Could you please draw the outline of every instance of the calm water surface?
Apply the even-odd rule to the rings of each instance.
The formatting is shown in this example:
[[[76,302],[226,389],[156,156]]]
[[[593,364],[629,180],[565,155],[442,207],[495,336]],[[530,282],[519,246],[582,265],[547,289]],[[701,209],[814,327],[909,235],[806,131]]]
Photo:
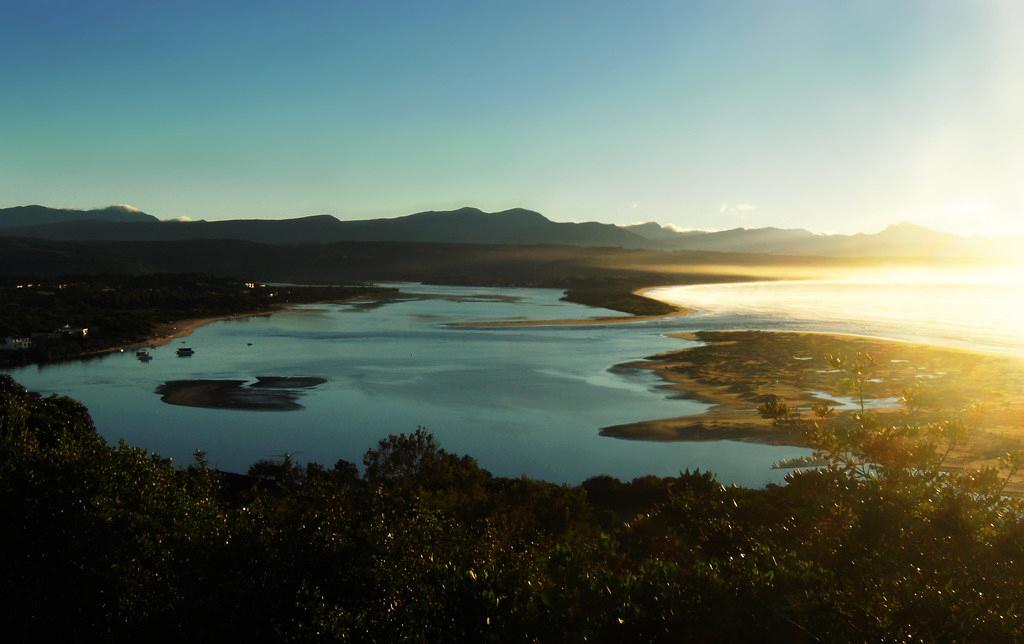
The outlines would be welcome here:
[[[709,443],[651,443],[600,437],[597,430],[612,424],[700,413],[705,405],[672,397],[651,373],[620,374],[608,371],[615,364],[686,346],[686,341],[664,337],[664,332],[686,327],[686,322],[591,326],[464,329],[445,326],[452,322],[509,319],[573,319],[614,313],[558,301],[560,291],[537,289],[454,288],[401,285],[413,298],[382,305],[312,305],[270,316],[215,323],[198,329],[189,339],[151,350],[153,362],[140,364],[130,352],[93,360],[13,370],[12,375],[31,390],[68,395],[87,404],[101,433],[110,441],[121,439],[188,463],[194,450],[203,449],[214,466],[242,472],[254,461],[291,452],[300,460],[332,464],[340,458],[359,463],[363,453],[387,435],[427,427],[447,450],[471,455],[497,475],[526,475],[553,481],[576,482],[601,473],[627,479],[644,474],[673,475],[686,468],[714,471],[722,481],[754,486],[781,481],[786,472],[769,469],[772,462],[809,453],[802,449],[721,441]],[[305,393],[300,411],[262,412],[193,408],[164,404],[153,390],[168,379],[253,379],[257,376],[322,376],[329,382]],[[193,358],[176,358],[175,349],[185,343],[197,351]]]
[[[835,280],[760,282],[667,287],[648,290],[648,296],[678,305],[695,308],[700,312],[686,322],[693,328],[746,328],[803,330],[851,333],[1024,355],[1024,274],[1000,270],[997,280],[983,281],[984,275],[975,275],[972,281]]]

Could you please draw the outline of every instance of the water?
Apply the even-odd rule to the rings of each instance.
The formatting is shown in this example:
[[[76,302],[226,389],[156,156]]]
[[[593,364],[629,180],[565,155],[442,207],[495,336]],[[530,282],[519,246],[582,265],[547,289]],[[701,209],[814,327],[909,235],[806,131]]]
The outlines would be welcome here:
[[[1024,355],[1024,281],[1018,273],[1001,271],[999,280],[981,281],[977,278],[955,281],[922,280],[919,276],[903,281],[898,279],[786,281],[666,287],[648,290],[647,295],[676,305],[695,308],[700,312],[688,321],[693,328],[744,328],[851,333],[957,347]]]
[[[495,474],[575,483],[600,473],[627,479],[646,474],[673,475],[686,468],[714,471],[723,482],[753,486],[782,481],[785,471],[770,470],[771,463],[808,454],[804,449],[723,441],[660,443],[621,440],[598,436],[601,426],[701,413],[705,405],[675,398],[652,372],[612,373],[610,366],[688,345],[686,341],[664,337],[665,323],[559,327],[451,328],[447,323],[488,320],[569,319],[615,314],[559,301],[559,291],[539,289],[452,288],[400,285],[415,298],[377,306],[343,304],[306,306],[271,316],[221,322],[202,327],[185,340],[151,350],[153,362],[141,363],[129,352],[92,360],[13,370],[11,375],[31,390],[69,395],[89,407],[100,433],[111,442],[121,439],[188,463],[194,450],[203,449],[214,466],[240,472],[257,460],[292,453],[299,460],[332,464],[340,458],[359,463],[364,452],[384,436],[426,426],[450,452],[470,454]],[[176,406],[163,403],[153,390],[164,381],[180,379],[253,379],[257,376],[323,376],[329,381],[302,396],[303,410],[286,412],[222,410]],[[175,349],[186,343],[197,351],[193,358],[175,358]]]

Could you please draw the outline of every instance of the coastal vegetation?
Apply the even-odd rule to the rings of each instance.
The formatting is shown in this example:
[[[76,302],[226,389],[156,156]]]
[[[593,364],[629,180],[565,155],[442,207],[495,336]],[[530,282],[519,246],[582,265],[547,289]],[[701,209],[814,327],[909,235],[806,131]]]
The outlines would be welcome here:
[[[245,476],[214,471],[200,453],[188,468],[124,443],[111,447],[97,434],[85,407],[65,397],[39,397],[0,375],[0,597],[4,632],[15,641],[54,639],[96,640],[395,641],[577,641],[784,640],[807,641],[1008,641],[1024,637],[1019,562],[1024,555],[1024,510],[1019,499],[1006,496],[1006,480],[1022,463],[1016,454],[980,471],[947,472],[943,461],[964,427],[956,418],[923,421],[910,409],[897,418],[870,412],[839,419],[823,414],[802,424],[824,465],[790,474],[785,485],[755,490],[722,486],[711,473],[683,472],[675,478],[644,477],[627,482],[599,476],[574,487],[492,476],[471,458],[448,453],[423,429],[385,439],[357,465],[342,460],[330,467],[298,463],[290,457],[255,463]]]
[[[874,265],[876,261],[854,258],[792,257],[758,254],[688,251],[670,251],[550,245],[504,245],[404,242],[266,243],[227,239],[148,242],[89,241],[70,242],[0,236],[0,276],[16,278],[56,279],[69,274],[143,274],[192,272],[239,281],[314,284],[352,284],[407,281],[454,285],[538,287],[568,289],[570,301],[613,308],[616,301],[640,288],[651,286],[725,282],[827,274],[832,270],[847,270]],[[598,300],[593,294],[604,293]]]
[[[156,274],[140,275],[105,274],[69,276],[51,279],[29,278],[6,278],[0,284],[0,338],[25,338],[28,342],[25,349],[0,351],[0,367],[63,359],[101,352],[174,334],[179,322],[234,314],[269,312],[296,303],[346,300],[359,297],[378,297],[393,293],[395,289],[361,286],[280,286],[193,274]],[[52,333],[65,326],[88,329],[88,333],[74,336]]]
[[[196,272],[215,280],[310,284],[356,284],[405,281],[452,285],[558,288],[564,290],[566,301],[643,316],[674,313],[675,307],[635,293],[642,288],[655,286],[703,284],[825,275],[866,269],[878,263],[871,258],[788,256],[740,252],[717,252],[544,244],[526,245],[381,241],[316,243],[262,243],[237,239],[195,239],[176,241],[63,241],[0,236],[0,277],[7,283],[62,280],[67,275],[146,275]]]

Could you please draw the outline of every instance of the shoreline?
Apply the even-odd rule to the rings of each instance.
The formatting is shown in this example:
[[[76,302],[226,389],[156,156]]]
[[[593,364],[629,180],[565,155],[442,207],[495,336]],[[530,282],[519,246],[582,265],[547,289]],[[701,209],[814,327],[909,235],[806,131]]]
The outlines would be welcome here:
[[[451,328],[462,328],[466,329],[481,328],[549,327],[556,326],[580,326],[633,323],[666,320],[690,315],[694,312],[688,310],[681,310],[676,312],[660,315],[618,316],[572,319],[534,320],[489,321],[449,323],[444,326]]]
[[[0,370],[10,370],[105,358],[113,353],[160,346],[193,333],[202,326],[219,321],[270,315],[295,305],[316,302],[358,302],[369,297],[380,299],[396,293],[397,289],[364,285],[283,287],[245,289],[234,279],[187,274],[154,275],[143,274],[100,277],[64,283],[39,283],[44,298],[6,286],[1,289],[10,296],[14,307],[6,319],[9,334],[13,333],[20,341],[0,352]],[[38,330],[51,328],[59,329],[51,333]]]
[[[189,336],[201,327],[218,322],[258,317],[269,317],[274,314],[295,309],[300,303],[282,304],[269,309],[247,311],[195,318],[186,318],[157,324],[154,334],[143,339],[102,349],[85,352],[61,361],[70,361],[100,357],[110,354],[164,346],[178,339]],[[331,299],[301,304],[346,303],[384,299],[361,295],[340,300]]]
[[[950,455],[949,469],[997,466],[999,454],[1024,448],[1024,438],[1018,424],[1024,416],[1024,359],[1016,356],[872,337],[801,331],[717,330],[669,335],[702,343],[612,366],[613,371],[646,370],[655,373],[675,396],[708,404],[702,414],[637,421],[601,428],[600,435],[624,440],[671,441],[733,440],[761,444],[810,447],[804,435],[794,426],[781,426],[760,416],[758,408],[772,397],[785,401],[806,420],[813,416],[812,407],[826,404],[840,416],[859,412],[851,403],[855,395],[844,382],[846,375],[832,368],[824,357],[829,352],[851,356],[863,351],[874,357],[865,386],[865,399],[870,412],[880,417],[903,417],[907,409],[897,400],[908,390],[915,391],[921,413],[938,420],[954,417],[974,402],[985,402],[985,418]]]
[[[655,300],[673,308],[672,312],[655,315],[625,315],[575,319],[491,321],[449,323],[444,326],[452,328],[491,328],[545,326],[578,326],[655,321],[683,317],[694,314],[697,310]],[[294,303],[267,310],[251,311],[181,320],[160,324],[156,334],[144,340],[102,351],[97,354],[150,347],[164,346],[176,339],[189,336],[197,329],[208,324],[229,320],[268,316],[295,308]],[[347,303],[363,301],[374,302],[395,299],[394,294],[387,298],[367,296],[358,296],[342,300],[325,300],[319,303]],[[644,293],[649,290],[660,287],[643,287],[631,292],[632,295],[649,299]],[[589,305],[571,302],[583,306]]]
[[[780,329],[756,329],[729,328],[725,329],[715,329],[714,332],[729,333],[755,332],[769,334],[785,334],[832,337],[842,339],[873,341],[904,345],[909,347],[944,351],[1024,361],[1024,354],[1012,351],[980,347],[971,347],[959,345],[943,344],[922,339],[917,340],[893,337],[889,336],[837,331],[794,330]],[[686,340],[697,341],[697,332],[682,331],[665,335],[669,337]]]
[[[253,311],[219,315],[200,318],[188,318],[171,322],[157,324],[157,333],[142,340],[138,340],[101,349],[87,351],[57,360],[29,363],[17,367],[26,367],[34,364],[41,367],[53,364],[98,358],[111,354],[164,346],[180,338],[189,336],[196,330],[206,325],[221,321],[268,316],[292,307],[288,305],[270,310]]]
[[[177,339],[189,336],[198,329],[209,324],[224,321],[250,318],[255,317],[269,317],[274,314],[292,308],[291,306],[283,306],[269,310],[251,311],[196,318],[191,318],[172,322],[162,323],[157,327],[156,333],[145,340],[127,345],[115,350],[132,350],[141,348],[165,346]]]
[[[665,320],[688,316],[694,314],[698,310],[655,300],[673,308],[671,312],[652,315],[634,315],[606,316],[590,318],[542,320],[517,320],[503,321],[499,320],[451,323],[444,325],[451,328],[505,328],[528,327],[561,326],[579,326],[632,323]],[[644,292],[657,287],[645,287],[631,291],[631,295],[648,299]],[[579,304],[583,306],[590,306],[585,304]]]
[[[871,387],[870,401],[884,404],[872,405],[872,412],[881,416],[903,414],[902,407],[891,402],[908,386],[922,385],[937,393],[935,411],[951,416],[963,408],[964,401],[982,401],[996,409],[995,422],[981,429],[971,445],[958,450],[951,458],[950,468],[959,469],[997,463],[992,455],[1024,447],[1024,432],[1019,431],[1019,420],[1024,417],[1024,356],[968,347],[948,346],[928,342],[842,332],[774,329],[735,329],[693,332],[679,331],[664,333],[668,337],[700,343],[611,366],[610,371],[646,370],[657,375],[669,396],[699,401],[709,406],[702,414],[633,421],[599,428],[599,435],[612,438],[657,442],[730,440],[758,444],[810,447],[801,432],[760,417],[758,407],[770,396],[776,396],[807,417],[814,405],[832,406],[840,416],[851,409],[840,401],[847,397],[837,379],[830,376],[824,354],[838,351],[850,355],[863,349],[879,359],[880,383]],[[77,356],[72,360],[149,347],[158,347],[189,336],[203,326],[223,321],[265,317],[295,308],[299,305],[282,303],[269,308],[158,323],[149,338]],[[671,304],[676,310],[666,314],[605,316],[579,319],[458,322],[444,325],[456,328],[497,328],[604,325],[667,320],[691,315],[699,311]],[[325,299],[320,302],[387,302],[391,297],[361,295],[343,299]],[[632,294],[642,298],[660,285],[633,290]]]

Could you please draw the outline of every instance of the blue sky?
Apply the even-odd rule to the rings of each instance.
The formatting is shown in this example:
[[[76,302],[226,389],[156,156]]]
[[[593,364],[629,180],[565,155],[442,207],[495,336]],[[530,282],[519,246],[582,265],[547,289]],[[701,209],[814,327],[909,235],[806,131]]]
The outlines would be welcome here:
[[[652,219],[686,228],[778,225],[832,232],[874,231],[902,219],[960,232],[1024,231],[1024,3],[937,0],[906,2],[526,2],[197,2],[0,0],[0,206],[30,203],[86,207],[128,202],[164,218],[282,217],[321,213],[356,219],[470,205],[490,210],[527,206],[558,220],[630,222]]]

